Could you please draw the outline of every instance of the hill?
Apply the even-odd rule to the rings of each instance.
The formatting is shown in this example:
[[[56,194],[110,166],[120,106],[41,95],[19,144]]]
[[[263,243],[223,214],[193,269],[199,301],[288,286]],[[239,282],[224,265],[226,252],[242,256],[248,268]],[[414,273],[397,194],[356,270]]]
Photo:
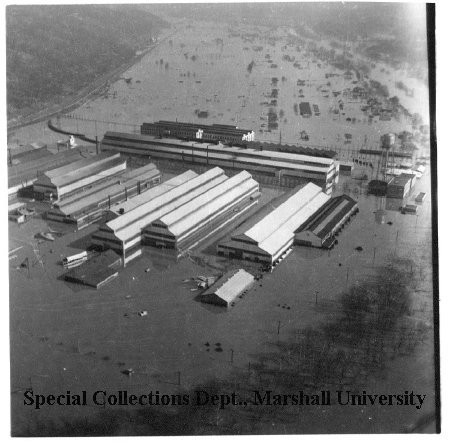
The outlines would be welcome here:
[[[70,96],[80,89],[87,86],[99,76],[113,70],[134,58],[136,51],[149,45],[167,23],[139,6],[117,5],[41,5],[39,6],[8,6],[6,10],[7,50],[7,93],[8,119],[15,117],[28,115]]]

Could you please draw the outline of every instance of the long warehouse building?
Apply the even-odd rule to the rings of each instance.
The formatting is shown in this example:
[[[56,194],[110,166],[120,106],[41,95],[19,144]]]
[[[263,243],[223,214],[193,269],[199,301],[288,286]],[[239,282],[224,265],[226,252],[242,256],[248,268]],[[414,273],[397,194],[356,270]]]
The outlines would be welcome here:
[[[96,156],[80,160],[70,164],[46,171],[33,183],[33,189],[36,196],[45,199],[61,200],[81,191],[89,186],[102,181],[113,175],[120,173],[126,169],[126,160],[118,154],[103,153]]]
[[[238,217],[257,202],[257,198],[259,191],[259,185],[248,172],[244,171],[226,180],[209,190],[154,221],[151,225],[144,229],[144,244],[175,249],[180,252],[191,247]]]
[[[331,198],[324,193],[320,187],[312,183],[308,183],[307,185],[293,193],[290,197],[245,232],[238,232],[231,237],[231,241],[220,243],[217,248],[218,254],[236,258],[263,262],[273,265],[282,257],[284,253],[292,247],[294,242],[294,231]]]
[[[104,224],[92,238],[94,244],[113,249],[120,253],[123,257],[124,264],[141,254],[141,246],[143,238],[143,230],[153,222],[191,201],[228,179],[223,170],[216,167],[179,185],[168,190],[164,188],[164,192],[152,199],[120,215],[116,218]],[[159,187],[164,187],[163,183],[148,192],[157,191]]]
[[[359,211],[356,201],[347,195],[344,194],[330,199],[295,231],[295,235],[294,244],[299,245],[328,249],[332,247],[336,241],[336,235],[350,219],[354,215]]]
[[[314,182],[322,188],[327,194],[331,194],[334,185],[338,179],[339,171],[339,163],[333,159],[292,153],[261,150],[231,146],[192,142],[134,134],[107,132],[101,143],[101,150],[119,152],[130,155],[138,155],[181,162],[185,164],[212,165],[234,170],[247,170],[257,174],[272,177],[276,183],[292,187],[310,182]]]
[[[136,195],[140,195],[160,183],[161,178],[161,174],[154,164],[149,164],[133,170],[127,171],[104,182],[102,182],[80,193],[75,194],[57,203],[47,213],[47,218],[53,220],[77,225],[77,229],[81,229],[98,220],[104,215],[105,211],[110,209],[112,205],[126,201]]]
[[[86,148],[75,148],[70,150],[61,152],[54,154],[44,151],[40,151],[40,156],[29,161],[28,160],[16,165],[8,167],[8,196],[10,200],[22,193],[28,192],[27,196],[32,196],[32,185],[42,173],[50,169],[58,167],[85,158],[86,152]]]

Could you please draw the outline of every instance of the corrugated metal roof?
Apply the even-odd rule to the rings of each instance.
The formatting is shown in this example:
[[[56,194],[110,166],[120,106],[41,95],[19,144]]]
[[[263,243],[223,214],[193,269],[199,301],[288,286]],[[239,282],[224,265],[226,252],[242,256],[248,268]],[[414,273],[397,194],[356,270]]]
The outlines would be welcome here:
[[[273,233],[278,230],[296,213],[310,202],[317,196],[323,192],[320,187],[312,183],[309,183],[302,188],[251,228],[244,234],[251,239],[259,243],[263,241]]]
[[[327,173],[334,168],[334,161],[330,164],[325,164],[322,166],[314,166],[307,164],[293,162],[288,159],[279,158],[273,159],[255,156],[246,156],[248,149],[234,153],[224,148],[219,152],[207,151],[206,146],[202,146],[202,150],[194,153],[194,157],[204,158],[206,160],[207,156],[211,161],[218,160],[224,160],[230,162],[237,162],[246,164],[245,168],[250,169],[255,166],[266,166],[271,168],[280,169],[314,172]],[[187,159],[192,158],[192,149],[190,145],[186,145],[185,150],[175,147],[171,147],[152,145],[146,145],[148,147],[138,146],[128,142],[129,147],[135,147],[142,150],[146,149],[155,156],[158,156],[158,152],[165,154],[172,153],[178,156],[183,156]],[[113,147],[117,145],[120,150],[122,143],[111,140],[103,141],[104,145]],[[323,159],[318,157],[312,157],[314,163],[321,163],[314,160],[316,159]],[[276,152],[274,151],[265,151],[266,152]],[[263,151],[256,151],[259,153]]]
[[[220,150],[230,154],[239,154],[257,157],[258,158],[265,157],[268,159],[274,159],[281,161],[293,162],[294,161],[319,163],[328,166],[333,164],[335,160],[328,158],[311,156],[302,154],[263,150],[258,150],[250,148],[243,148],[225,145],[221,145]],[[163,145],[168,144],[173,146],[184,147],[187,149],[193,147],[205,150],[218,149],[216,145],[209,143],[193,142],[189,142],[167,138],[157,138],[147,135],[133,134],[114,132],[106,132],[105,137],[102,141],[102,144],[108,136],[121,137],[138,140],[147,140],[150,142]]]
[[[123,192],[127,186],[136,186],[136,179],[129,179],[131,180],[126,180],[111,186],[111,185],[96,192],[87,194],[83,198],[73,201],[68,204],[60,204],[59,207],[60,211],[67,215],[76,214],[86,208],[89,208],[109,198],[107,196],[113,197]],[[139,176],[147,179],[160,174],[157,169],[153,169]]]
[[[55,186],[60,187],[66,186],[88,177],[97,176],[102,177],[102,172],[110,169],[121,164],[126,164],[126,159],[119,156],[105,159],[100,159],[97,161],[91,161],[90,163],[81,165],[73,164],[69,164],[63,168],[70,168],[71,171],[62,175],[54,175],[50,178],[48,173],[43,174],[48,177]]]
[[[207,204],[241,183],[245,180],[253,177],[247,172],[242,170],[242,172],[230,178],[224,177],[224,181],[206,192],[162,217],[159,221],[165,224],[170,228],[174,224],[191,213],[196,211]]]
[[[357,205],[356,201],[347,195],[344,194],[330,199],[317,211],[310,216],[307,220],[297,227],[296,232],[311,231],[320,238],[326,237],[329,233],[342,218],[347,213]]]
[[[181,205],[194,198],[219,182],[224,174],[223,170],[219,168],[214,168],[201,175],[177,187],[170,190],[164,194],[107,223],[108,226],[115,231],[115,235],[120,239],[125,241],[139,233],[143,228],[172,210]]]
[[[111,211],[115,213],[119,213],[119,210],[123,210],[125,214],[136,208],[163,194],[176,187],[181,185],[198,176],[198,174],[191,170],[189,170],[181,174],[142,193],[126,201],[111,207]]]
[[[45,155],[37,159],[14,166],[8,168],[8,187],[19,185],[23,182],[28,180],[37,178],[37,174],[49,169],[54,168],[58,165],[62,165],[79,160],[82,156],[82,148],[77,148],[67,151],[65,151],[50,155]]]
[[[252,176],[245,171],[242,171],[239,175],[244,174],[242,177],[242,181],[230,189],[225,182],[219,186],[223,187],[226,191],[216,198],[208,201],[204,206],[200,207],[196,211],[191,213],[170,226],[169,230],[173,235],[178,236],[188,231],[199,223],[208,219],[214,213],[243,195],[259,188],[259,184],[250,177]]]
[[[294,237],[294,232],[284,228],[281,228],[268,237],[264,240],[258,244],[258,247],[265,252],[273,256],[278,253],[283,246],[291,240],[293,241]]]
[[[85,168],[108,160],[114,158],[119,158],[120,154],[101,153],[101,154],[82,159],[72,163],[48,170],[44,174],[51,179],[69,174],[74,172],[74,170],[81,170]]]
[[[202,295],[207,296],[214,294],[226,302],[227,304],[230,303],[241,293],[254,282],[254,277],[243,269],[240,269],[226,274],[203,293]]]

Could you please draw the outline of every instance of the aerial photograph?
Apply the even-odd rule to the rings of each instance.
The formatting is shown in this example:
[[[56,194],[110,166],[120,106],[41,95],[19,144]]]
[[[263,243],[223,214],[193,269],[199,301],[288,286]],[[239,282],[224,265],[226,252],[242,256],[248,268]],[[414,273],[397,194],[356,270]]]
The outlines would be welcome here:
[[[10,397],[10,434],[15,437],[440,433],[440,402],[436,208],[436,149],[432,108],[435,98],[433,63],[434,4],[419,3],[319,2],[147,3],[7,5],[5,9],[8,216]]]

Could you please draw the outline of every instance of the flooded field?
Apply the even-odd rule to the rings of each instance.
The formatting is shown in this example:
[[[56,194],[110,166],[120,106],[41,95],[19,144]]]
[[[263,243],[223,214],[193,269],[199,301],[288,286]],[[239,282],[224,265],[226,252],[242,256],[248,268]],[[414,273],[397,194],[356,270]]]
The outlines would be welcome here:
[[[62,128],[101,138],[106,130],[115,130],[129,132],[139,131],[140,124],[145,121],[170,120],[192,122],[232,124],[255,130],[257,140],[319,146],[337,150],[344,159],[352,156],[351,152],[362,147],[378,148],[380,136],[387,132],[399,132],[412,129],[410,119],[402,115],[385,121],[378,116],[372,118],[360,109],[364,100],[345,93],[367,80],[373,79],[387,85],[391,96],[398,95],[401,103],[412,113],[419,112],[424,120],[428,121],[427,108],[428,94],[426,85],[412,79],[406,79],[403,71],[398,71],[398,77],[381,64],[371,71],[365,79],[353,71],[347,75],[328,61],[325,55],[321,61],[317,56],[327,45],[298,38],[292,29],[275,30],[262,27],[234,27],[224,24],[201,22],[194,25],[181,21],[173,24],[173,34],[124,74],[122,79],[111,85],[106,93],[69,114],[72,118],[61,117],[57,122]],[[13,138],[24,142],[43,139],[54,141],[62,137],[57,134],[52,134],[44,122],[17,130]],[[400,80],[412,85],[416,95],[409,97],[394,85]],[[301,102],[308,102],[314,111],[311,117],[301,116],[298,109]],[[302,131],[306,132],[309,140],[302,139]]]
[[[433,305],[431,251],[431,198],[424,200],[417,215],[402,215],[397,209],[405,203],[366,195],[366,183],[341,175],[335,194],[346,193],[357,200],[360,211],[338,236],[338,244],[331,252],[298,246],[273,272],[264,275],[235,306],[227,310],[199,303],[193,276],[217,275],[240,266],[254,273],[261,272],[255,264],[226,260],[215,255],[215,245],[234,228],[234,224],[196,249],[191,256],[177,261],[172,255],[145,246],[143,255],[121,270],[117,279],[99,291],[64,282],[61,258],[86,247],[97,225],[74,233],[66,226],[53,223],[51,227],[61,232],[54,242],[37,240],[36,234],[48,229],[47,221],[37,218],[20,227],[9,223],[10,250],[21,247],[10,262],[12,430],[14,435],[199,434],[385,432],[433,431],[434,389]],[[241,37],[241,30],[221,23],[186,24],[182,21],[174,23],[174,35],[124,74],[124,79],[112,84],[107,93],[72,113],[85,120],[61,117],[60,126],[100,137],[107,130],[137,131],[143,121],[164,120],[233,124],[254,129],[258,140],[301,143],[301,130],[310,136],[307,144],[337,149],[342,159],[350,158],[359,147],[378,148],[381,134],[412,129],[410,120],[403,116],[389,121],[371,120],[361,110],[361,102],[342,95],[343,90],[354,85],[354,75],[344,78],[343,71],[311,57],[307,44],[288,45],[293,30],[246,29],[249,36]],[[378,393],[400,393],[407,390],[427,395],[422,408],[337,407],[267,408],[127,407],[84,407],[31,409],[23,407],[23,392],[31,387],[35,392],[96,391],[142,393],[159,391],[166,394],[189,393],[206,386],[214,392],[241,392],[244,397],[253,389],[278,391],[363,390]],[[54,142],[61,138],[42,123],[17,130],[13,138],[23,142],[38,141]],[[296,107],[302,101],[318,105],[319,115],[303,118]],[[269,204],[287,189],[263,188],[260,205]],[[430,194],[429,170],[417,183],[409,201],[421,190]],[[270,110],[277,115],[278,128],[269,131],[267,117]],[[416,85],[416,98],[427,94]],[[19,265],[28,257],[30,270]],[[165,181],[174,171],[163,171]],[[383,74],[370,73],[381,82]],[[142,309],[149,313],[144,317],[137,315]]]

